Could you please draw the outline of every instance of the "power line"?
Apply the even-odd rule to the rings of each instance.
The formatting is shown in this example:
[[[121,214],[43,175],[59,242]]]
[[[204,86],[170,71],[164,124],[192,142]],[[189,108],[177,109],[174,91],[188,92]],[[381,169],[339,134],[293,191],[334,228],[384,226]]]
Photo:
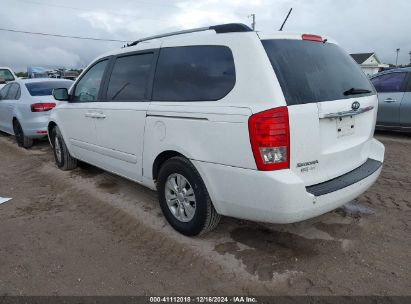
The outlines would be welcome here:
[[[73,10],[89,12],[96,12],[96,9],[91,9],[75,7],[51,3],[47,3],[29,0],[19,0],[19,1],[28,3],[33,4],[46,6],[60,8],[68,9]],[[105,12],[106,14],[127,17],[131,17],[143,19],[148,19],[159,20],[159,18],[149,18],[142,16],[133,15],[117,13],[118,12]],[[136,3],[140,3],[150,5],[159,5],[158,3],[144,2],[140,1]],[[171,5],[169,4],[164,4],[167,5]],[[163,4],[160,5],[163,6]]]
[[[20,33],[34,35],[48,36],[62,38],[69,38],[74,39],[89,40],[98,41],[117,42],[129,43],[131,40],[125,41],[127,40],[108,39],[89,37],[72,36],[66,35],[54,34],[37,32],[33,32],[16,30],[12,29],[0,28],[0,31],[4,31],[16,33]]]

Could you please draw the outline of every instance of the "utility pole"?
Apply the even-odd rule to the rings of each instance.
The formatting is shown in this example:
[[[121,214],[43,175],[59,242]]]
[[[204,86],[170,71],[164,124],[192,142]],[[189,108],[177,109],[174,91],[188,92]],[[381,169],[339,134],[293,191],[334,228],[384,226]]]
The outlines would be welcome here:
[[[397,55],[396,53],[396,67],[398,67],[398,57],[400,49],[401,48],[397,48],[396,51]]]
[[[247,16],[249,19],[250,17],[252,18],[252,22],[251,27],[252,25],[252,30],[255,31],[255,26],[256,24],[255,19],[255,15],[254,13]]]
[[[408,54],[410,55],[410,66],[411,64],[411,50]]]

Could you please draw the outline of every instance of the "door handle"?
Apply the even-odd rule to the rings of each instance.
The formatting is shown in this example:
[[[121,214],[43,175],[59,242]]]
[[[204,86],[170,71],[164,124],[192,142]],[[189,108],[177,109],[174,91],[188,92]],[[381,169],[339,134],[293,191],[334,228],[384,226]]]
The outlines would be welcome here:
[[[388,98],[384,100],[384,102],[391,103],[392,102],[396,102],[396,100],[391,98]]]
[[[85,117],[100,119],[102,119],[106,118],[106,115],[102,114],[104,113],[92,112],[87,112],[86,114],[85,112]]]
[[[101,119],[107,118],[105,117],[107,116],[102,113],[95,113],[94,118]]]

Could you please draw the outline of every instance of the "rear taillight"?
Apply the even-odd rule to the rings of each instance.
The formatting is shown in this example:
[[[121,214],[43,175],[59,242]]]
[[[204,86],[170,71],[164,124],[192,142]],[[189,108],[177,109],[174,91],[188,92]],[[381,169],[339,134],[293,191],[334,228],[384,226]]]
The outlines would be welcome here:
[[[302,36],[302,40],[314,41],[319,42],[323,42],[323,40],[321,36],[309,34],[303,34]]]
[[[48,111],[54,108],[57,105],[54,103],[36,103],[31,105],[31,112],[41,112]]]
[[[253,153],[258,170],[266,171],[284,169],[289,168],[290,152],[289,125],[288,111],[287,107],[280,107],[257,113],[251,116],[248,121],[250,141]]]

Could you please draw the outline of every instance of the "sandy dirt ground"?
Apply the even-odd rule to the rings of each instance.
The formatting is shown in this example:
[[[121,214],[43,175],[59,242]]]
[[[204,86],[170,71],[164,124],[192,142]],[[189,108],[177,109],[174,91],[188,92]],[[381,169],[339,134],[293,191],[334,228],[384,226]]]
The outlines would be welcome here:
[[[155,192],[86,164],[68,173],[57,169],[47,142],[39,142],[30,150],[17,148],[12,137],[0,132],[0,197],[13,197],[11,201],[0,205],[0,296],[5,295],[411,295],[411,136],[386,133],[376,134],[386,147],[386,160],[382,174],[377,183],[363,195],[345,207],[308,221],[287,225],[271,225],[224,218],[216,230],[202,237],[187,238],[173,231],[162,216]]]

